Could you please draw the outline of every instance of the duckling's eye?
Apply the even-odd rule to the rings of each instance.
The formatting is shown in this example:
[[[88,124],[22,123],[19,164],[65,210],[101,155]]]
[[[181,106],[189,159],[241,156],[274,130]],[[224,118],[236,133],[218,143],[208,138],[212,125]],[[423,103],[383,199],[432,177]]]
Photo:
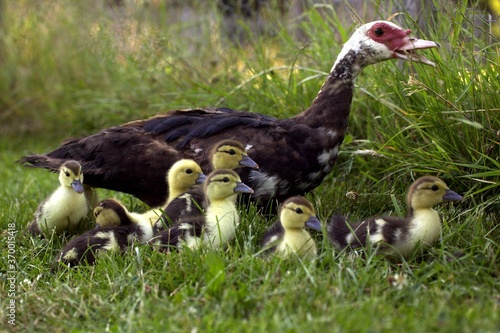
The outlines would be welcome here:
[[[440,188],[436,185],[433,185],[431,188],[432,191],[438,191],[439,189]]]
[[[63,172],[65,173],[66,177],[70,177],[70,173],[67,171]]]
[[[227,152],[229,155],[235,155],[236,154],[235,150],[231,149]]]
[[[380,27],[376,28],[374,31],[375,35],[380,37],[381,36],[384,34],[384,30]]]
[[[303,212],[304,211],[300,208],[296,208],[294,211],[298,214],[302,214]]]
[[[193,170],[191,169],[186,169],[185,173],[186,171],[186,175],[187,173],[189,175],[193,173]]]
[[[228,182],[230,181],[228,177],[224,177],[222,180],[222,182],[226,183],[230,183]]]

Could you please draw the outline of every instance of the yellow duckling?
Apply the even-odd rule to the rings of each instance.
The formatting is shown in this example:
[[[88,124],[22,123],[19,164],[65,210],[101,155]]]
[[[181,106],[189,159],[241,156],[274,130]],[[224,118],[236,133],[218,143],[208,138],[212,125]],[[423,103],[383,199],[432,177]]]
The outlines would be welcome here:
[[[114,199],[106,199],[99,203],[94,210],[94,215],[97,223],[100,227],[89,231],[70,240],[63,249],[57,260],[66,265],[75,266],[81,263],[87,263],[91,265],[95,263],[97,251],[124,251],[129,247],[136,243],[143,244],[148,242],[154,236],[150,222],[136,213],[130,212],[118,201]]]
[[[204,189],[207,201],[205,205],[206,209],[205,214],[200,216],[183,218],[170,228],[162,231],[155,237],[151,240],[150,244],[162,251],[167,251],[171,248],[177,248],[184,244],[191,248],[198,248],[202,243],[212,248],[218,248],[225,245],[234,238],[240,220],[239,213],[236,206],[236,201],[238,193],[254,193],[251,188],[241,182],[240,177],[234,171],[226,169],[212,171],[208,177],[204,185]]]
[[[28,231],[34,235],[47,235],[53,232],[60,234],[65,231],[71,231],[77,227],[82,219],[88,215],[88,204],[84,194],[83,179],[83,175],[80,164],[75,161],[71,160],[66,162],[60,167],[59,176],[60,187],[39,205],[34,215],[34,220],[28,226]]]
[[[410,187],[407,195],[408,213],[406,217],[386,216],[370,218],[361,222],[353,223],[347,222],[344,217],[339,215],[333,216],[328,226],[328,234],[331,241],[337,248],[342,249],[346,247],[357,248],[372,244],[380,244],[379,250],[389,256],[400,255],[404,257],[409,257],[419,249],[429,248],[441,235],[441,218],[432,207],[444,201],[462,201],[462,197],[450,189],[441,179],[431,176],[425,176],[416,180]]]
[[[304,229],[307,227],[317,231],[321,231],[321,224],[315,213],[313,205],[306,199],[300,196],[296,196],[288,199],[281,205],[279,221],[265,232],[262,243],[263,248],[272,251],[277,255],[286,258],[295,255],[307,260],[313,259],[317,257],[317,247],[309,232]]]

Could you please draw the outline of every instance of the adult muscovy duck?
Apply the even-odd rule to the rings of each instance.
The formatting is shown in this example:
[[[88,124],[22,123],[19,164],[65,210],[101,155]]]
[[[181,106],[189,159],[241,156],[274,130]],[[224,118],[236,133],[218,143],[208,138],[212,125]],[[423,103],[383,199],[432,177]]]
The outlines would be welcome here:
[[[235,138],[248,146],[248,154],[260,167],[259,171],[246,168],[237,170],[243,181],[254,189],[253,199],[263,202],[273,199],[283,200],[291,196],[304,194],[318,186],[333,167],[348,124],[348,119],[353,93],[353,82],[362,69],[369,65],[391,59],[404,59],[431,65],[435,65],[423,56],[416,54],[414,50],[438,47],[437,43],[410,37],[411,29],[403,29],[390,21],[374,21],[358,28],[344,46],[316,98],[308,109],[289,119],[277,119],[265,115],[222,108],[206,109],[174,110],[148,119],[135,121],[119,126],[106,129],[88,137],[69,141],[48,154],[22,157],[21,162],[29,165],[56,170],[66,159],[74,159],[80,162],[86,175],[86,183],[93,187],[102,187],[132,194],[140,198],[145,191],[154,191],[157,186],[166,186],[157,182],[147,182],[149,174],[156,173],[159,168],[159,156],[171,156],[175,158],[191,158],[198,162],[206,173],[210,172],[210,147],[221,140]]]

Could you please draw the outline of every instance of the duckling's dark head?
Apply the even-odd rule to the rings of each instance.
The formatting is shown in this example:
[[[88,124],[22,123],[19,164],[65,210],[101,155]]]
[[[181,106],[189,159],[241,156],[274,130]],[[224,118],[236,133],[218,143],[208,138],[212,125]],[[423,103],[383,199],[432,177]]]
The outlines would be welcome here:
[[[60,168],[59,176],[59,180],[61,184],[67,187],[72,187],[77,193],[81,194],[85,191],[82,184],[83,182],[83,175],[81,166],[78,162],[74,160],[70,160],[65,162]]]
[[[211,200],[222,200],[238,194],[239,193],[253,193],[253,190],[245,184],[241,182],[239,175],[235,172],[231,170],[227,169],[221,169],[215,170],[209,174],[205,183],[204,189],[208,199]]]
[[[412,209],[429,208],[444,201],[460,201],[464,198],[453,191],[449,189],[445,182],[436,177],[430,176],[425,176],[416,180],[411,186],[408,192],[407,202]]]
[[[112,199],[107,199],[102,201],[94,208],[93,213],[95,218],[96,224],[102,227],[116,226],[120,225],[129,224],[130,220],[127,213],[127,209],[118,200]]]
[[[234,169],[242,166],[257,169],[259,168],[258,164],[249,157],[245,148],[242,143],[236,140],[231,140],[229,139],[221,141],[215,145],[212,151],[212,163],[214,169]]]
[[[303,197],[299,196],[295,196],[288,199],[281,205],[280,216],[280,220],[282,224],[285,229],[300,229],[308,227],[314,230],[321,231],[321,224],[319,220],[316,216],[315,210],[312,204],[308,200]]]

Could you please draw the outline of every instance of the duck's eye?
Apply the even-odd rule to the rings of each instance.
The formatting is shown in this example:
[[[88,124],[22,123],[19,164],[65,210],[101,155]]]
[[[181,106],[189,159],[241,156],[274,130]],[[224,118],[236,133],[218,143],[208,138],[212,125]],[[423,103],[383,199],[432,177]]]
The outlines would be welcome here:
[[[381,36],[384,34],[384,30],[380,27],[376,28],[374,31],[375,35],[380,37]]]
[[[235,155],[236,154],[235,150],[231,149],[228,151],[229,156],[230,155]]]
[[[296,208],[294,211],[298,214],[302,214],[303,212],[304,211],[300,208]]]
[[[224,177],[222,180],[222,182],[227,183],[231,182],[229,181],[231,180],[227,177]]]
[[[67,171],[63,172],[65,173],[66,177],[70,177],[70,173]]]
[[[433,185],[431,188],[432,191],[438,191],[439,189],[440,188],[436,185]]]
[[[186,171],[186,175],[187,173],[189,175],[193,173],[193,170],[191,169],[186,169],[185,173]]]

